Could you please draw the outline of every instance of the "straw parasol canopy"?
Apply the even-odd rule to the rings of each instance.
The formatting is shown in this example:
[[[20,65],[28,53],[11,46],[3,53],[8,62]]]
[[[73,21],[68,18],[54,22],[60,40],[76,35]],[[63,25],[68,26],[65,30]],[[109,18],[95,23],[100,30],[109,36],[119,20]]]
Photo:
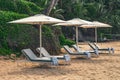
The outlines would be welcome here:
[[[78,18],[74,18],[74,19],[66,21],[67,22],[55,24],[54,27],[55,25],[68,26],[75,26],[76,28],[76,43],[78,47],[78,27],[81,27],[81,25],[85,25],[92,24],[92,22],[88,21]]]
[[[69,20],[63,23],[59,23],[54,25],[55,27],[55,25],[66,26],[78,26],[78,27],[84,24],[84,25],[87,24],[85,25],[90,24],[92,24],[92,22],[88,21],[78,18],[74,18],[74,19]]]
[[[40,33],[40,57],[42,56],[41,53],[42,41],[41,37],[42,39],[42,34],[41,36],[42,30],[41,29],[42,25],[47,24],[51,24],[56,23],[65,22],[65,21],[58,19],[48,16],[42,14],[38,14],[33,16],[32,16],[25,18],[24,18],[17,20],[9,22],[9,23],[13,23],[26,24],[38,24],[39,25]]]
[[[92,24],[83,25],[80,27],[87,28],[95,28],[95,41],[97,44],[97,28],[101,28],[112,27],[111,25],[103,23],[97,21],[93,21]]]

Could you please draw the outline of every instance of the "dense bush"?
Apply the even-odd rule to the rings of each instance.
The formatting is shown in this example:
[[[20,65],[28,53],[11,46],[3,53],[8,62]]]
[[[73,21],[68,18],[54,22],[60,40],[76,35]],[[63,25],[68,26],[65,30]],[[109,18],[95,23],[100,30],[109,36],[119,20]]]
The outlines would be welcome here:
[[[40,11],[44,9],[31,2],[24,1],[29,7],[30,8],[32,13],[36,14],[40,14],[38,13],[42,12]],[[29,14],[30,14],[30,13],[29,12]]]
[[[47,36],[48,37],[52,37],[52,30],[47,26],[43,25],[42,27],[42,31],[43,35]],[[44,27],[43,28],[43,26],[44,26]]]
[[[0,56],[3,55],[3,56],[8,55],[12,54],[10,53],[15,53],[10,49],[0,48]]]
[[[20,0],[16,1],[16,2],[18,13],[31,14],[33,14],[38,13],[36,14],[40,13],[41,8],[39,7],[35,4],[34,3],[23,0]]]
[[[48,5],[49,1],[50,0],[26,0],[32,2],[41,7],[42,8],[44,8]]]
[[[0,20],[0,35],[1,33],[0,38],[0,48],[3,48],[1,49],[0,49],[0,53],[5,54],[3,53],[8,54],[10,54],[11,51],[15,51],[13,52],[19,51],[23,48],[25,48],[29,46],[29,48],[31,48],[38,44],[37,41],[38,43],[37,39],[38,41],[38,30],[33,27],[29,25],[13,24],[11,24],[7,23],[7,22],[18,19],[23,17],[27,17],[29,15],[14,13],[15,12],[4,11],[0,11],[0,17],[1,15]]]
[[[0,10],[11,11],[17,11],[17,7],[16,9],[17,5],[13,3],[16,3],[12,0],[0,0]]]
[[[71,40],[65,38],[64,35],[60,35],[59,37],[60,43],[62,46],[65,45],[71,46],[71,45],[75,44],[75,42]]]
[[[38,45],[39,41],[37,41],[38,39],[38,30],[33,27],[32,27],[29,25],[24,25],[14,24],[10,24],[7,22],[18,19],[25,17],[28,17],[26,16],[40,13],[41,9],[41,8],[34,3],[24,0],[0,0],[0,35],[1,33],[0,38],[0,54],[3,55],[10,55],[12,53],[19,51],[23,48],[25,48],[29,46],[29,48],[32,48]]]
[[[7,37],[8,37],[8,35],[12,35],[13,33],[16,34],[16,33],[14,33],[16,31],[12,30],[13,28],[12,25],[7,23],[9,21],[13,20],[13,19],[21,18],[21,17],[25,17],[26,15],[21,15],[13,12],[8,12],[8,11],[0,11],[0,33],[1,35],[0,35],[0,41],[1,43],[0,43],[1,46],[0,47],[1,49],[0,49],[0,52],[2,54],[5,55],[5,54],[10,54],[10,52],[13,52],[8,47]],[[12,28],[12,29],[9,28]],[[17,26],[17,25],[16,26]],[[12,31],[11,30],[12,30]],[[11,31],[11,32],[10,31]]]
[[[20,13],[25,14],[31,14],[29,15],[33,14],[37,14],[40,13],[41,9],[40,7],[35,4],[34,3],[23,0],[0,0],[0,10],[9,11],[11,11]]]

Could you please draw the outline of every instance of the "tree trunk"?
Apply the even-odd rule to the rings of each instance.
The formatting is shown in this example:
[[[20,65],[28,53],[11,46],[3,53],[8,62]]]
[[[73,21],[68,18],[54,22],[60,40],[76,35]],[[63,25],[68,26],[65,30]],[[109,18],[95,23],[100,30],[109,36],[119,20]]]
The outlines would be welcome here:
[[[49,6],[48,5],[47,9],[45,9],[43,13],[47,15],[49,15],[51,11],[53,8],[54,7],[55,7],[59,0],[51,0]]]
[[[52,29],[50,28],[52,31],[51,33],[48,34],[52,34],[52,36],[46,36],[46,35],[43,35],[43,38],[42,39],[43,39],[43,47],[45,47],[47,49],[47,51],[49,51],[50,54],[60,54],[60,42],[59,42],[59,34],[61,34],[59,33],[59,34],[57,34],[55,33],[57,30],[60,32],[61,30],[58,30],[57,28],[52,28]],[[45,15],[49,15],[55,5],[55,7],[59,0],[51,0],[49,5],[48,8],[44,10],[43,14],[45,14]],[[46,32],[43,32],[43,33],[46,33]],[[49,28],[49,27],[48,27]]]

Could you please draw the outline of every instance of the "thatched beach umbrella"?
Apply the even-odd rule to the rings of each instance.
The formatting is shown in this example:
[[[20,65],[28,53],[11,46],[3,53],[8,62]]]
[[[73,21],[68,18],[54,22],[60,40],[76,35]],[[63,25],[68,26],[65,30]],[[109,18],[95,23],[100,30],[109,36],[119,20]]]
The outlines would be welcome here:
[[[83,25],[92,24],[92,22],[80,19],[81,18],[74,18],[74,19],[66,21],[67,22],[61,23],[55,24],[55,25],[68,26],[75,26],[76,28],[76,44],[78,47],[78,27],[82,27],[80,26]]]
[[[87,28],[95,28],[95,41],[97,44],[97,28],[101,28],[99,27],[103,28],[110,27],[113,27],[108,24],[102,23],[97,21],[93,21],[92,24],[83,25],[80,27]]]
[[[43,26],[41,25],[47,24],[51,24],[55,23],[66,22],[64,21],[59,19],[53,18],[42,14],[39,14],[25,18],[13,21],[12,21],[8,23],[13,23],[26,24],[38,24],[39,25],[40,33],[40,58],[41,56],[41,52],[42,42],[42,38],[41,40],[42,36],[41,34],[42,32],[41,27]]]

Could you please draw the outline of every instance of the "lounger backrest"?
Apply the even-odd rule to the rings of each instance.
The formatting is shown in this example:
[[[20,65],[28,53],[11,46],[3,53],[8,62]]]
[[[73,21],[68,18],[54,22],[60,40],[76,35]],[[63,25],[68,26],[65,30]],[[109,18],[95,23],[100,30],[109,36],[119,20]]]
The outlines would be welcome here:
[[[25,56],[31,60],[32,60],[38,57],[33,53],[34,52],[30,49],[23,49],[22,52]]]
[[[81,52],[80,48],[76,45],[72,45],[74,49],[78,51],[79,52]]]
[[[68,53],[74,53],[72,52],[74,51],[70,50],[69,46],[65,45],[64,48]]]
[[[51,57],[50,59],[46,57],[38,58],[37,57],[33,52],[31,49],[23,49],[22,52],[27,58],[28,59],[31,61],[44,62],[52,62],[53,65],[58,65],[58,59],[55,57]],[[47,59],[46,60],[46,58],[47,58]]]
[[[50,57],[50,55],[44,47],[41,47],[41,54],[45,57]],[[40,48],[35,49],[38,50],[36,51],[40,53]]]
[[[93,43],[94,46],[99,49],[99,46],[95,43]]]
[[[94,50],[97,49],[90,43],[87,44]]]

